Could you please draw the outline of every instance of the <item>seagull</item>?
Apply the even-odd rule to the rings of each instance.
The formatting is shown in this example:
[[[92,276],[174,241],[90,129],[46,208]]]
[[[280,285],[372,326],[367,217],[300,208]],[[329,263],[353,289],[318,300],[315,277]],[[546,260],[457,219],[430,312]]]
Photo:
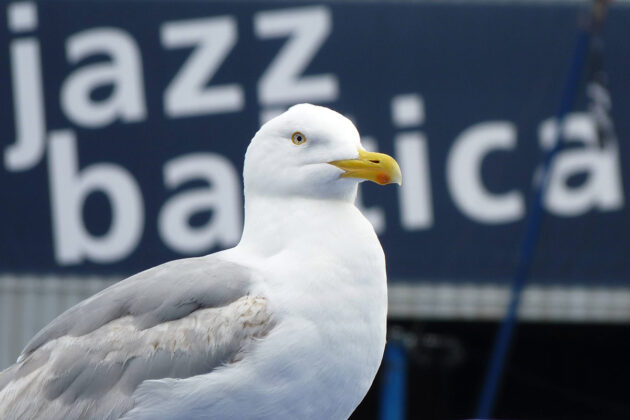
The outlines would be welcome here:
[[[401,182],[401,171],[395,160],[387,155],[365,151],[352,121],[329,108],[300,103],[263,125],[249,144],[244,161],[245,220],[242,238],[236,247],[205,256],[171,261],[129,277],[65,311],[31,339],[15,363],[0,374],[0,419],[27,419],[347,419],[369,390],[381,361],[385,345],[387,302],[385,255],[372,226],[355,205],[358,183],[366,179],[382,185]]]

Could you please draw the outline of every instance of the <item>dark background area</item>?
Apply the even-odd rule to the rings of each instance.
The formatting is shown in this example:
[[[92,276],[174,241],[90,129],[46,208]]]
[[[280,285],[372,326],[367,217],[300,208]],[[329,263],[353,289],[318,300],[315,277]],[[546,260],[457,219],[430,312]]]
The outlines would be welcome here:
[[[512,350],[504,371],[503,385],[499,392],[493,418],[530,420],[615,419],[629,418],[630,410],[627,387],[630,370],[628,359],[630,352],[630,340],[626,324],[523,323],[516,330]],[[409,367],[407,395],[407,419],[473,419],[497,324],[489,322],[399,322],[390,324],[390,328],[401,327],[406,331],[418,334],[420,341],[443,341],[458,344],[428,348],[425,344],[409,351]],[[351,418],[355,420],[378,419],[383,365],[372,389]]]

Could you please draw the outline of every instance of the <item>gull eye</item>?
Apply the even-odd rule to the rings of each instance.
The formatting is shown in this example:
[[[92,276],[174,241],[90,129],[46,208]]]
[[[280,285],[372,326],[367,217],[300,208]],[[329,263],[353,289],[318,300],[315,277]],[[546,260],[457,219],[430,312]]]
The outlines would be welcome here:
[[[291,137],[292,142],[296,145],[301,145],[305,143],[306,141],[306,136],[300,132],[294,132]]]

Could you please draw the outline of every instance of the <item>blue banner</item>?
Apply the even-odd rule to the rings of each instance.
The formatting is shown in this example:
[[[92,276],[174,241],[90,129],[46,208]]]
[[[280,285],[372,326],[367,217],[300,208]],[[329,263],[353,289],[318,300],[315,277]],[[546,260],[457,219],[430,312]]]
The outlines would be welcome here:
[[[249,141],[261,123],[295,103],[312,102],[335,108],[354,120],[368,147],[393,155],[403,168],[403,188],[362,185],[360,203],[380,235],[392,279],[462,282],[506,282],[512,275],[541,158],[557,137],[556,114],[581,11],[576,5],[530,5],[357,3],[313,5],[281,3],[127,1],[123,2],[19,1],[0,7],[0,40],[4,59],[0,61],[0,192],[0,273],[129,274],[172,259],[204,254],[235,245],[242,227],[242,160]],[[630,214],[627,203],[630,162],[626,141],[630,135],[630,43],[630,7],[612,6],[604,36],[612,119],[619,140],[602,142],[587,104],[592,97],[586,87],[562,127],[568,146],[556,157],[545,202],[546,217],[533,271],[533,281],[545,284],[630,285]]]

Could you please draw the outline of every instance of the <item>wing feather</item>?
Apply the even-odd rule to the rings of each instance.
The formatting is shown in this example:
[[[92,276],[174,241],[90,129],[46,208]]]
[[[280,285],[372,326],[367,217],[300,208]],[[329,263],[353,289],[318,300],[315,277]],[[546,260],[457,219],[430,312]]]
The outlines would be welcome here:
[[[19,358],[24,358],[48,341],[67,335],[80,336],[95,330],[117,318],[127,315],[133,316],[138,328],[145,329],[162,322],[180,318],[200,308],[222,306],[237,299],[245,294],[250,283],[250,273],[247,268],[211,255],[205,257],[182,259],[169,262],[134,275],[108,288],[67,310],[39,332],[26,346]]]
[[[256,338],[265,336],[273,326],[265,298],[249,296],[251,272],[245,267],[212,256],[171,262],[132,276],[73,307],[54,320],[31,340],[15,365],[0,373],[0,419],[28,418],[67,419],[80,417],[99,418],[118,418],[134,406],[133,393],[143,381],[167,378],[185,378],[208,373],[220,366],[236,361],[240,352]]]

